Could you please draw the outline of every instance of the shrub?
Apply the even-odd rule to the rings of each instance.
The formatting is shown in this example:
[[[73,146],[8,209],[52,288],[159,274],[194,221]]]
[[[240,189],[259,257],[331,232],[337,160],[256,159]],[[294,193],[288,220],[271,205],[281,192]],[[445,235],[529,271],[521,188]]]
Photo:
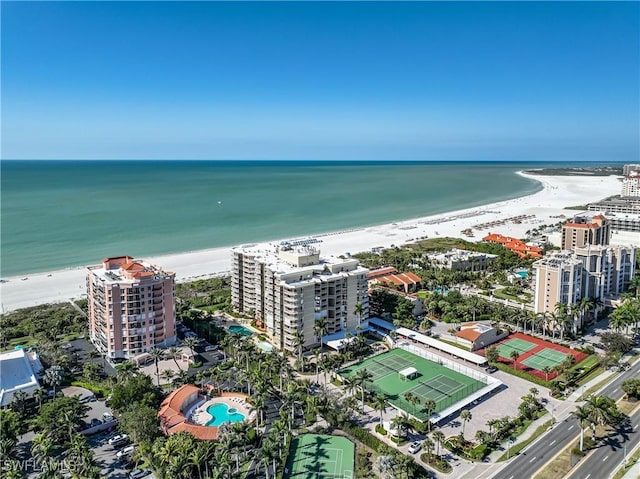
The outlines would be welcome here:
[[[387,433],[387,432],[384,428],[384,427],[379,424],[375,426],[375,431],[380,434],[382,435],[386,435]]]
[[[99,385],[82,381],[73,381],[70,385],[77,387],[81,387],[89,390],[94,393],[95,397],[101,398],[105,397],[109,395],[109,390]]]

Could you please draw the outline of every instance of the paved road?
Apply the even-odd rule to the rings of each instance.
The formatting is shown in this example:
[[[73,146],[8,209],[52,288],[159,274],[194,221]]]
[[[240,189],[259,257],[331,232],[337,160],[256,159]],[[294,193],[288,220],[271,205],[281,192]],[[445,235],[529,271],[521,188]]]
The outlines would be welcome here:
[[[594,451],[582,460],[570,475],[566,476],[567,479],[595,479],[609,477],[614,470],[623,460],[625,456],[625,452],[630,452],[640,441],[640,433],[638,429],[640,426],[640,412],[637,412],[630,417],[631,421],[627,429],[623,432],[606,438],[599,448]]]
[[[556,425],[552,430],[522,452],[505,467],[492,477],[496,479],[518,479],[531,478],[535,472],[579,435],[579,426],[577,421],[571,416]],[[640,375],[640,361],[613,380],[601,393],[611,397],[616,401],[624,395],[619,385],[625,380]],[[595,476],[590,477],[601,479],[607,476]],[[616,460],[622,460],[621,456]]]

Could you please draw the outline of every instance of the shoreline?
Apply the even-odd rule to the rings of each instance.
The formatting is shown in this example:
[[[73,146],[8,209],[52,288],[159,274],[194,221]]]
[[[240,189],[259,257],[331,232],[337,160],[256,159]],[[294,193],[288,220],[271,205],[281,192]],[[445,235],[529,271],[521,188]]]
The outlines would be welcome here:
[[[590,177],[533,175],[519,170],[518,175],[537,181],[542,185],[542,189],[532,194],[489,204],[391,223],[305,236],[305,238],[317,238],[322,257],[369,251],[373,248],[399,246],[420,239],[449,236],[477,242],[491,232],[520,237],[528,230],[544,224],[556,223],[561,220],[560,215],[570,216],[577,214],[578,210],[564,210],[565,207],[579,205],[617,194],[620,190],[619,176],[596,176]],[[0,285],[1,313],[30,306],[79,299],[85,294],[85,265],[53,271],[9,277]],[[141,258],[158,265],[167,271],[175,271],[177,283],[223,275],[229,272],[233,245],[194,251]],[[474,225],[502,220],[506,222],[488,229],[476,230]],[[505,220],[520,215],[534,215],[520,224]],[[461,233],[468,228],[473,228],[474,237],[470,238]],[[263,244],[276,244],[284,240],[294,240],[298,238],[285,238],[277,241],[256,243]],[[96,258],[96,265],[103,258]]]

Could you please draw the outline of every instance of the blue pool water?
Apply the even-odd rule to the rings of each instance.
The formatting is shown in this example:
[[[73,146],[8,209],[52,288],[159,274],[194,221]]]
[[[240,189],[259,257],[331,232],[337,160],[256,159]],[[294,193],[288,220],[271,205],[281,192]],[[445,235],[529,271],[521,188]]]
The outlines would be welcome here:
[[[237,410],[233,408],[229,409],[227,405],[223,403],[218,403],[208,407],[207,412],[213,417],[210,421],[206,423],[206,426],[219,426],[227,422],[235,423],[243,421],[246,417],[242,414],[237,412]]]
[[[271,344],[265,341],[258,341],[257,344],[258,348],[266,352],[271,352],[274,348],[275,347]]]
[[[525,271],[519,271],[521,272],[517,272],[516,274],[524,279],[527,279],[528,277],[528,273]]]
[[[233,325],[235,326],[231,326],[228,328],[230,332],[239,334],[245,336],[252,336],[254,333],[249,329],[245,327],[241,326],[237,326]]]

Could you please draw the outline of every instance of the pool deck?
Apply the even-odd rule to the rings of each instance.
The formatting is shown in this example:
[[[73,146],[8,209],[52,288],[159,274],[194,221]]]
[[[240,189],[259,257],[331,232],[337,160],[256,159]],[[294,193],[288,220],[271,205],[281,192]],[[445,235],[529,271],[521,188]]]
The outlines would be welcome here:
[[[239,395],[227,396],[221,396],[210,399],[198,404],[188,412],[187,416],[192,423],[204,426],[214,418],[207,412],[207,408],[212,405],[219,404],[226,404],[229,409],[236,409],[238,413],[243,414],[248,421],[251,421],[255,419],[255,412],[251,410],[251,408],[247,401],[245,396],[237,394]]]

